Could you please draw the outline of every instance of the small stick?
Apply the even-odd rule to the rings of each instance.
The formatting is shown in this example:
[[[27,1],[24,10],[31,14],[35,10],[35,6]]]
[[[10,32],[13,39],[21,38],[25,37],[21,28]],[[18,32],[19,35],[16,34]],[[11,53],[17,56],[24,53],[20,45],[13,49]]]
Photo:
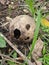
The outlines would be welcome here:
[[[1,35],[9,45],[20,55],[23,59],[23,60],[28,62],[28,65],[35,65],[29,60],[28,60],[26,56],[16,48],[17,47],[13,45],[2,33],[0,33],[0,37]]]
[[[4,57],[4,61],[7,60],[9,60],[16,63],[20,64],[22,63],[20,63],[17,61],[15,61],[17,60],[10,57],[7,55],[1,54],[0,52],[0,56],[3,57]]]
[[[8,22],[5,23],[0,26],[4,27],[10,23]]]

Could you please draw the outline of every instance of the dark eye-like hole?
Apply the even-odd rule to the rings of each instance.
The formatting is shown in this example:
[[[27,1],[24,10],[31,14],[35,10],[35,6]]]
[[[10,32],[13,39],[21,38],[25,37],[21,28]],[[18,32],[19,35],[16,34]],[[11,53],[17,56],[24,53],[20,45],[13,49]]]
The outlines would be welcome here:
[[[20,30],[16,29],[14,31],[14,36],[17,40],[19,38],[21,34]]]
[[[28,30],[30,29],[30,25],[28,23],[26,26],[27,31]]]
[[[42,13],[43,16],[45,13]]]
[[[24,40],[28,40],[30,38],[28,37]]]

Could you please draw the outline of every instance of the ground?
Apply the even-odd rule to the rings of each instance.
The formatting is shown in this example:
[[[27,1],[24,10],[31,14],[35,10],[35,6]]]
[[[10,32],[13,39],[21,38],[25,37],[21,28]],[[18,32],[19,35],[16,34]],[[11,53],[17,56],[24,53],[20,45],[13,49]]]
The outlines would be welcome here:
[[[26,58],[30,50],[31,43],[32,41],[29,42],[29,43],[24,43],[24,42],[21,42],[19,43],[19,42],[16,42],[16,40],[10,35],[9,31],[10,32],[10,30],[9,30],[9,23],[10,21],[7,20],[8,17],[14,19],[16,17],[21,15],[28,15],[28,16],[32,17],[32,13],[29,11],[28,5],[26,3],[25,0],[0,0],[0,33],[2,33],[3,34],[3,38],[6,40],[6,47],[3,47],[4,48],[0,47],[0,63],[1,65],[12,65],[13,64],[13,65],[22,65],[22,64],[25,64],[24,61]],[[31,63],[31,65],[35,64],[35,65],[37,64],[37,65],[39,65],[39,64],[42,65],[42,63],[38,61],[37,61],[37,59],[36,59],[38,57],[44,56],[41,54],[41,52],[43,48],[43,44],[42,43],[44,43],[43,40],[45,40],[45,39],[43,39],[43,37],[42,37],[44,33],[44,36],[46,36],[47,35],[48,37],[47,38],[49,38],[49,34],[46,34],[48,32],[46,31],[46,33],[45,33],[45,29],[43,27],[40,29],[39,36],[38,37],[41,37],[37,39],[37,46],[35,45],[34,51],[32,52],[32,55],[33,57],[31,58],[31,60],[28,60],[28,59],[27,60],[28,60],[28,65],[30,65],[30,63]],[[47,13],[49,13],[49,1],[46,1],[46,0],[36,0],[36,3],[34,4],[35,5],[35,9],[39,9],[40,8],[40,5],[42,7],[43,10],[42,10],[42,15],[43,15],[43,17],[46,16]],[[43,30],[44,29],[44,32],[42,31],[41,30]],[[42,34],[42,36],[40,36],[40,34]],[[34,14],[37,15],[37,13]],[[46,28],[46,30],[48,29]],[[47,41],[48,39],[46,41],[48,43]],[[32,60],[33,62],[31,62]],[[44,6],[43,3],[44,3]],[[43,5],[43,8],[42,5]],[[5,42],[5,41],[2,41]],[[41,44],[38,44],[41,43]],[[46,47],[49,48],[49,47]],[[49,19],[49,17],[48,18]],[[46,26],[46,24],[45,25]],[[37,52],[37,51],[39,51]],[[49,20],[48,20],[49,21]],[[39,42],[40,41],[40,42]],[[0,42],[1,43],[1,42]],[[38,50],[39,49],[39,50]],[[22,52],[22,53],[21,53]],[[21,54],[22,54],[22,55]],[[23,55],[24,54],[24,55]],[[15,63],[14,63],[15,62]]]

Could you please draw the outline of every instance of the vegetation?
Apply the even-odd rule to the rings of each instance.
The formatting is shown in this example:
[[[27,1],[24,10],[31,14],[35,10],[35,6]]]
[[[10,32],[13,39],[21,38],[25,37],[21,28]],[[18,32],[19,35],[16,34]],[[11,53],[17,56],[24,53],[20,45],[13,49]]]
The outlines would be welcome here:
[[[29,11],[31,14],[31,15],[34,19],[36,24],[36,28],[34,33],[34,37],[31,44],[31,47],[27,56],[27,60],[28,58],[30,61],[32,53],[36,44],[36,42],[39,36],[43,41],[44,43],[43,44],[44,46],[42,52],[42,57],[37,60],[40,60],[43,64],[44,65],[49,65],[49,48],[48,50],[49,46],[48,47],[49,43],[49,22],[46,18],[47,15],[49,15],[49,13],[47,13],[44,15],[43,16],[43,11],[44,7],[42,10],[43,3],[41,6],[39,2],[39,4],[40,6],[36,8],[35,6],[36,4],[35,0],[25,0],[25,2],[28,6]],[[2,37],[1,32],[0,35],[0,48],[3,49],[1,48],[6,48],[7,43],[5,39]],[[15,59],[16,57],[17,59],[18,53],[17,55],[16,51],[12,50],[14,51],[8,56],[10,56]],[[7,60],[7,64],[12,65],[16,65],[16,63],[11,61],[12,60]],[[8,10],[10,16],[12,11],[12,8],[9,7]],[[28,63],[25,59],[24,62],[19,65],[26,65]],[[44,35],[41,33],[40,32],[41,29],[43,33],[44,31]],[[48,0],[46,1],[49,2]],[[41,34],[40,36],[38,35]]]

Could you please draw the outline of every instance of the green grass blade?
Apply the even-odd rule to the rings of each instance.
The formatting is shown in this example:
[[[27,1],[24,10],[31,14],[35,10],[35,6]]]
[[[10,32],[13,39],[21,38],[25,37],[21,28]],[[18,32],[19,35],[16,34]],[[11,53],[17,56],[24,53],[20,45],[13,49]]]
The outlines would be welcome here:
[[[31,56],[31,54],[33,50],[36,43],[36,42],[38,35],[40,27],[41,19],[41,11],[40,10],[36,13],[38,14],[36,24],[36,28],[34,33],[34,37],[32,43],[30,51],[28,55],[28,58],[32,57]]]
[[[25,0],[26,4],[27,4],[32,15],[33,17],[35,13],[34,2],[35,4],[34,0]]]

